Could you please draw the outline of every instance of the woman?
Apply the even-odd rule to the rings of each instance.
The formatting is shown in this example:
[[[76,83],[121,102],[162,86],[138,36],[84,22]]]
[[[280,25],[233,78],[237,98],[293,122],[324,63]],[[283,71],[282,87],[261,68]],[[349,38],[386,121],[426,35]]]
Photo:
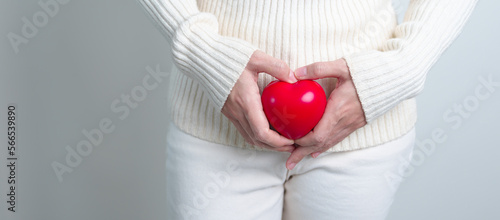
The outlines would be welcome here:
[[[168,219],[384,219],[392,202],[395,191],[401,179],[387,178],[405,168],[410,159],[415,137],[416,105],[414,97],[422,90],[427,72],[450,43],[456,38],[475,5],[477,0],[411,0],[403,23],[397,24],[395,12],[390,0],[253,0],[140,0],[145,9],[171,43],[175,66],[172,77],[172,124],[167,135],[167,206]],[[321,120],[309,134],[297,140],[290,140],[271,130],[262,109],[260,97],[263,88],[275,78],[291,83],[306,79],[314,79],[322,86],[328,97],[326,110]]]

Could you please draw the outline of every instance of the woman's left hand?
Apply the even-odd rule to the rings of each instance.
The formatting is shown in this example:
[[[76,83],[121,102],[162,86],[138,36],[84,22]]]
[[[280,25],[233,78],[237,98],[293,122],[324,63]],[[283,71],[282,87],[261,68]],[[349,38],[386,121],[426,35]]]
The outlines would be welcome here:
[[[290,170],[294,168],[296,164],[309,154],[315,158],[320,154],[337,144],[350,134],[366,124],[365,116],[346,62],[343,58],[334,61],[313,63],[314,64],[299,68],[295,72],[296,78],[300,80],[309,79],[316,79],[332,77],[337,79],[337,85],[330,95],[327,101],[327,105],[323,116],[313,130],[305,136],[299,139],[295,140],[296,147],[289,157],[286,163],[286,167]]]

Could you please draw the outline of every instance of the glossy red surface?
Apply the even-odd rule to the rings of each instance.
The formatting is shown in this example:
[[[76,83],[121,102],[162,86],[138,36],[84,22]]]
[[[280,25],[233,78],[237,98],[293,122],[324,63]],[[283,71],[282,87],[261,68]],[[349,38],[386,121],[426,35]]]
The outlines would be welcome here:
[[[304,80],[291,84],[280,81],[274,81],[264,88],[263,93],[261,98],[265,114],[272,127],[282,135],[290,139],[298,139],[304,136],[314,128],[321,118],[325,110],[326,104],[326,96],[324,91],[318,83],[310,80]]]

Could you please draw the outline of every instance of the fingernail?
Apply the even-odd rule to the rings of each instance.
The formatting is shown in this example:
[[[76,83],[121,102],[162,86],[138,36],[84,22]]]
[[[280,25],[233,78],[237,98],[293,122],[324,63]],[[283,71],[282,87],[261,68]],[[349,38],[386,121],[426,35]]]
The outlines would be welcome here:
[[[296,165],[296,163],[290,163],[287,168],[288,170],[292,170]]]
[[[307,75],[307,68],[303,67],[301,68],[300,68],[295,71],[296,77],[298,79]]]
[[[316,158],[322,153],[318,152],[315,152],[317,153],[313,153],[311,156],[314,158]]]
[[[298,81],[296,77],[295,78],[295,73],[291,70],[290,69],[289,77],[292,83],[294,83]]]

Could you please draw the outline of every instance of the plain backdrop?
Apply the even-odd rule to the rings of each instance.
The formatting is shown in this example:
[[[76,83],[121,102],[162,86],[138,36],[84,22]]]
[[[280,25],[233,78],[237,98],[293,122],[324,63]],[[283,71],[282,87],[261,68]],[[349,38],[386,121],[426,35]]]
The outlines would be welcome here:
[[[166,78],[137,102],[135,108],[129,107],[127,116],[112,109],[113,103],[123,106],[122,97],[140,90],[143,80],[151,69],[168,72],[172,66],[169,44],[154,26],[135,0],[102,0],[72,1],[60,6],[57,12],[43,20],[40,4],[49,0],[25,1],[1,0],[0,13],[0,144],[0,219],[5,220],[63,220],[114,219],[164,219],[165,195],[164,185],[165,135],[168,122],[168,82]],[[500,159],[500,115],[500,87],[491,87],[487,98],[479,100],[475,92],[482,79],[500,82],[498,11],[500,5],[499,1],[481,1],[472,15],[462,34],[444,54],[428,74],[424,91],[418,97],[419,118],[416,129],[418,141],[429,144],[435,132],[442,132],[445,140],[434,141],[433,151],[424,151],[417,146],[411,169],[407,171],[388,218],[392,220],[447,219],[500,219]],[[12,103],[17,105],[18,157],[16,172],[17,184],[16,213],[7,212],[7,151],[6,146],[7,106]],[[98,129],[101,120],[112,122],[113,131],[103,135],[101,142],[93,147],[91,152],[59,180],[52,166],[55,162],[65,164],[69,149],[73,149],[88,139],[83,132]],[[31,21],[38,16],[38,28],[15,50],[8,37],[14,34],[22,36],[25,19]],[[465,110],[461,114],[456,112],[461,104]]]

